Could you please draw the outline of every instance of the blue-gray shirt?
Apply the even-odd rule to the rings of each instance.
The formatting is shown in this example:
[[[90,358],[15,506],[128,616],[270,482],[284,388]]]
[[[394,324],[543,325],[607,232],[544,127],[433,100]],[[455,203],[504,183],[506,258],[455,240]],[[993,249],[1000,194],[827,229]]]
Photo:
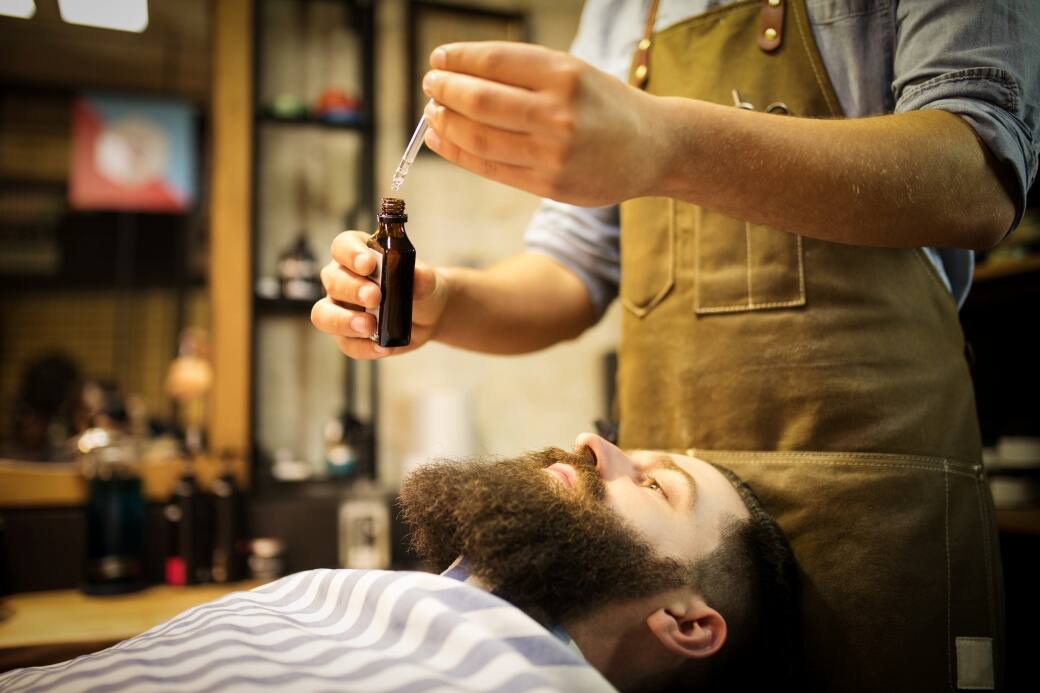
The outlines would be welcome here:
[[[847,118],[926,109],[943,109],[965,118],[998,161],[1003,162],[1014,175],[1017,226],[1026,204],[1026,194],[1036,176],[1040,146],[1040,0],[806,0],[809,20],[824,63]],[[620,275],[618,206],[584,208],[545,199],[525,233],[527,250],[548,254],[576,273],[584,282],[597,312],[601,315],[617,295]],[[587,0],[571,52],[581,59],[624,81],[648,11],[649,0]],[[924,249],[960,305],[969,291],[974,260],[972,250],[928,248]],[[661,29],[734,0],[661,0],[654,30]]]

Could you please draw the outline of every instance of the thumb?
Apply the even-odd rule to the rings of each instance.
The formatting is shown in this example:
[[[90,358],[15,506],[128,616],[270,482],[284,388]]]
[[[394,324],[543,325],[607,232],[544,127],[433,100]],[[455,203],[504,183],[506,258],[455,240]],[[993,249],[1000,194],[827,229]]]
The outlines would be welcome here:
[[[415,267],[413,289],[413,301],[421,301],[431,298],[440,288],[441,282],[436,269],[424,263],[417,262]]]

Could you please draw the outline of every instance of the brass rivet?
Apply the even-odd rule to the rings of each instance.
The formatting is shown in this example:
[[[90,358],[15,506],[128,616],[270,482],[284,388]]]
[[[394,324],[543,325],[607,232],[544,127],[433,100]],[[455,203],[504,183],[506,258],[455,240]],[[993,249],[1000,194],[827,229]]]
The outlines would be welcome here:
[[[635,70],[635,75],[637,79],[642,80],[646,77],[648,70],[646,65],[638,65]]]
[[[651,45],[651,41],[649,39],[645,38],[639,41],[638,46],[639,49],[644,51],[649,49]]]
[[[781,0],[768,0],[768,5],[772,7],[777,7],[781,4]]]
[[[776,29],[770,27],[765,30],[764,35],[766,39],[772,41],[776,39],[778,35]]]

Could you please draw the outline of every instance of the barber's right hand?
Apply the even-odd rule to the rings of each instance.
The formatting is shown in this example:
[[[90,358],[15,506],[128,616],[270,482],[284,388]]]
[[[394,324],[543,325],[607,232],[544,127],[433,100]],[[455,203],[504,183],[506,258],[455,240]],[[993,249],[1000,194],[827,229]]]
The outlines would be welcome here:
[[[365,245],[369,235],[360,231],[346,231],[338,235],[331,245],[332,261],[321,270],[321,279],[327,295],[315,304],[311,313],[312,323],[320,330],[333,336],[340,350],[349,357],[362,360],[376,359],[413,350],[429,341],[435,334],[447,301],[447,282],[441,272],[420,262],[415,266],[413,297],[413,318],[411,342],[408,346],[391,348],[381,347],[369,338],[376,330],[376,321],[374,316],[365,312],[365,308],[377,308],[381,297],[378,283],[368,277],[376,269],[377,253]]]

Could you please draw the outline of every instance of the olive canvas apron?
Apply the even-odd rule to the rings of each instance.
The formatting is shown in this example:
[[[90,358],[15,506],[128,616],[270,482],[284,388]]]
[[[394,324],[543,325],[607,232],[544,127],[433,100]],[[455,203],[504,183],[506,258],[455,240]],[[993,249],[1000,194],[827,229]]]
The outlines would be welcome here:
[[[670,198],[639,198],[621,204],[621,299],[624,309],[618,387],[621,446],[680,450],[728,467],[748,482],[787,533],[801,570],[807,691],[926,691],[998,688],[1002,663],[1003,604],[993,508],[982,466],[974,397],[954,299],[921,250],[856,247],[826,242],[752,224]],[[652,94],[683,97],[784,113],[768,117],[842,117],[841,109],[816,47],[803,0],[747,0],[711,10],[651,35],[652,18],[633,62],[631,80]]]

